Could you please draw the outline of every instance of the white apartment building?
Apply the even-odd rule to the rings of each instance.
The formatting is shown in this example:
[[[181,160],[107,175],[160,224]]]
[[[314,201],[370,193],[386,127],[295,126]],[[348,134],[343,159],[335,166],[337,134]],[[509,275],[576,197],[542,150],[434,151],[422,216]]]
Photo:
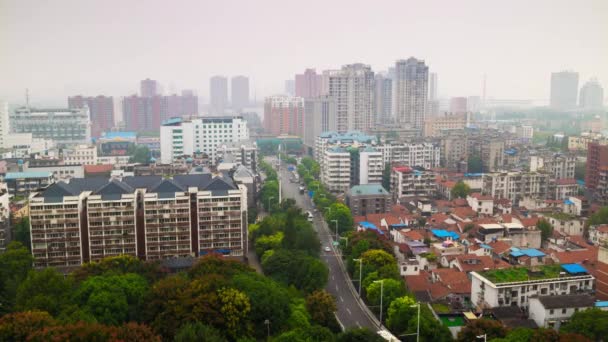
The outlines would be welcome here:
[[[594,286],[595,278],[584,270],[579,272],[580,265],[574,264],[566,265],[551,265],[537,266],[536,270],[520,267],[503,270],[492,270],[480,272],[471,272],[472,283],[471,290],[471,303],[480,309],[515,305],[527,309],[530,303],[530,298],[536,296],[544,296],[553,295],[557,296],[581,293],[592,293]],[[504,273],[510,273],[509,281],[504,280]]]
[[[5,149],[12,149],[10,157],[15,158],[20,158],[25,157],[32,153],[38,153],[52,148],[54,145],[52,141],[45,139],[35,139],[31,133],[15,133],[11,132],[11,129],[9,117],[8,103],[4,102],[0,102],[0,148]]]
[[[31,133],[34,138],[51,140],[56,144],[85,144],[90,142],[91,136],[91,125],[89,115],[88,107],[63,109],[37,109],[26,107],[22,107],[14,111],[10,116],[11,133]]]
[[[440,166],[441,152],[440,144],[428,142],[406,142],[402,143],[387,143],[376,146],[377,150],[382,151],[383,157],[384,164],[397,164],[421,167],[427,169],[438,167]]]
[[[391,187],[390,187],[394,202],[403,197],[420,196],[431,196],[436,192],[435,181],[435,174],[429,171],[417,169],[406,166],[400,167],[393,167],[391,171]]]
[[[551,296],[542,296],[530,298],[529,305],[529,318],[535,321],[538,327],[552,328],[558,331],[562,324],[570,320],[570,317],[579,311],[593,308],[595,302],[594,297],[586,294],[572,294],[574,295]]]
[[[543,170],[552,174],[555,179],[571,179],[575,177],[576,156],[566,154],[556,153],[556,154],[537,156],[530,156],[530,171],[534,172]]]
[[[342,133],[353,130],[369,131],[371,127],[375,124],[374,105],[375,78],[374,73],[369,65],[359,64],[344,65],[340,70],[331,70],[323,72],[324,86],[327,90],[327,94],[336,100],[336,130]]]
[[[205,117],[184,121],[178,118],[171,119],[165,122],[161,127],[161,162],[164,164],[169,164],[179,157],[186,155],[191,155],[198,152],[202,152],[207,154],[211,160],[216,160],[217,147],[223,144],[246,140],[250,139],[246,121],[236,115],[235,117]]]
[[[322,161],[320,162],[321,172],[321,180],[330,191],[339,192],[346,192],[353,186],[367,184],[380,184],[382,181],[382,174],[384,166],[382,159],[382,153],[370,147],[363,148],[352,152],[344,148],[338,147],[333,147],[325,150]]]
[[[468,126],[470,114],[469,112],[461,113],[450,113],[446,112],[442,115],[426,119],[424,123],[424,137],[439,137],[442,130],[461,130]]]
[[[549,183],[550,179],[550,174],[542,172],[503,172],[501,173],[487,173],[483,175],[483,185],[482,194],[491,196],[496,199],[508,199],[515,203],[525,197],[529,197],[546,198],[548,194]]]
[[[329,148],[334,147],[355,147],[357,148],[362,145],[373,146],[375,147],[377,143],[377,137],[373,135],[367,135],[359,131],[350,131],[342,134],[334,131],[329,131],[322,133],[315,138],[314,151],[314,158],[320,163],[325,151]]]
[[[227,162],[244,165],[250,168],[255,172],[257,160],[257,151],[258,151],[256,142],[241,141],[239,142],[232,142],[218,145],[216,153],[217,159],[217,163],[223,162]]]
[[[493,215],[493,207],[494,201],[491,196],[485,196],[479,193],[474,193],[467,196],[466,200],[468,204],[474,211],[484,215]]]
[[[321,96],[314,98],[305,98],[304,103],[304,145],[314,149],[316,140],[322,133],[336,130],[336,100],[329,96]]]
[[[516,135],[521,139],[529,141],[533,138],[534,131],[533,126],[527,125],[521,125],[516,127]]]
[[[98,163],[97,158],[97,147],[93,145],[78,145],[73,148],[63,150],[63,160],[66,165],[75,165],[73,164],[82,165],[94,165]]]

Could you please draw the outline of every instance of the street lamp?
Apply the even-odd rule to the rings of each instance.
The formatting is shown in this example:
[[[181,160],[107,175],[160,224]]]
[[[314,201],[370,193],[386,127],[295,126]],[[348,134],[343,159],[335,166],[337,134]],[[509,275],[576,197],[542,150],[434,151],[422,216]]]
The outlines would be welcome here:
[[[384,279],[380,280],[377,280],[373,282],[376,283],[380,283],[381,285],[380,305],[380,327],[382,326],[383,308],[383,289]]]
[[[403,334],[398,336],[407,336],[416,335],[417,337],[416,341],[419,342],[420,332],[420,302],[416,303],[418,304],[412,305],[409,307],[416,307],[418,308],[417,327],[417,331],[416,333],[408,334]]]
[[[332,220],[330,221],[335,222],[336,228],[336,237],[335,239],[337,243],[338,240],[338,235],[339,237],[338,228],[338,220]]]
[[[270,196],[268,199],[268,212],[270,212],[270,203],[271,199],[274,199],[274,196]]]
[[[487,333],[485,334],[476,336],[476,339],[482,339],[483,337],[484,342],[488,341],[487,340]]]
[[[270,322],[267,318],[264,322],[264,323],[267,327],[267,337],[269,340],[270,334]]]
[[[359,278],[358,291],[359,297],[361,297],[361,293],[362,271],[362,258],[358,258],[360,259],[353,259],[353,261],[359,262],[360,267],[359,268]]]

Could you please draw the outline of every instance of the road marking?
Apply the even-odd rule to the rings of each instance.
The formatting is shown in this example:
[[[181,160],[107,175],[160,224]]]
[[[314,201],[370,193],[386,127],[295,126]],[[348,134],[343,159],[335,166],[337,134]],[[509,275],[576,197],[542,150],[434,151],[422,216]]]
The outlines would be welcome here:
[[[342,296],[338,297],[340,298],[341,302],[344,302],[344,300]]]
[[[335,280],[335,278],[333,274],[332,276],[332,280]]]
[[[336,291],[338,291],[338,285],[336,283],[335,288],[336,286]]]
[[[350,314],[348,315],[352,315],[352,311],[351,313],[350,309],[346,308],[346,311]]]
[[[356,325],[360,328],[361,328],[361,326],[359,322],[357,321],[355,321]]]

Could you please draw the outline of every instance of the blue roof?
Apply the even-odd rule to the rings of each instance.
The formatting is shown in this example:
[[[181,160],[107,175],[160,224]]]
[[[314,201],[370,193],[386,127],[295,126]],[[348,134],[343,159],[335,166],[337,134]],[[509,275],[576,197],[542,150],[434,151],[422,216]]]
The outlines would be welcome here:
[[[599,302],[595,302],[595,307],[608,307],[608,301],[597,301]]]
[[[493,249],[492,247],[486,244],[480,244],[481,247],[485,249]]]
[[[370,229],[375,230],[382,235],[384,235],[384,233],[373,224],[369,222],[365,221],[360,221],[359,224],[360,226],[366,229]]]
[[[584,180],[577,180],[577,184],[581,186],[584,186],[585,184]]]
[[[19,179],[34,178],[47,178],[51,176],[52,176],[52,172],[44,171],[31,171],[29,172],[10,172],[6,173],[5,180]]]
[[[135,139],[137,136],[136,132],[105,132],[105,133],[102,138],[107,139],[120,138],[131,139]]]
[[[464,177],[479,177],[483,176],[483,173],[466,173],[465,172]]]
[[[528,249],[512,249],[512,252],[509,254],[514,257],[526,256],[531,257],[541,257],[547,255],[541,251],[540,251],[536,249],[530,248]]]
[[[513,149],[507,149],[509,150],[505,150],[504,153],[508,155],[513,155],[517,154],[517,150]]]
[[[455,232],[439,229],[433,229],[431,230],[433,234],[434,235],[439,238],[446,238],[450,237],[453,239],[459,239],[459,234],[455,233]]]
[[[174,125],[182,122],[182,119],[178,117],[174,117],[166,120],[162,122],[162,125]]]
[[[585,273],[589,273],[588,272],[585,268],[578,264],[562,264],[561,267],[567,272],[571,274]]]
[[[565,199],[564,202],[564,204],[569,205],[574,205],[574,203],[569,199]]]

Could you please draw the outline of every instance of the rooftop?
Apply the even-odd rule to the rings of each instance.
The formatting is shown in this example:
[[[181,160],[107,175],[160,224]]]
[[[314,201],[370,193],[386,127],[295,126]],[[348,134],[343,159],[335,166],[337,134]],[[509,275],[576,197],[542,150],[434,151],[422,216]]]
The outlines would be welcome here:
[[[548,296],[541,296],[537,297],[546,309],[571,308],[578,308],[593,307],[595,302],[594,298],[589,295],[584,295],[570,295]]]
[[[560,274],[563,270],[562,266],[558,264],[554,265],[543,265],[539,267],[538,271],[532,271],[531,269],[523,267],[517,267],[506,269],[489,270],[487,271],[479,272],[479,274],[495,284],[512,282],[516,282],[532,280],[541,280],[546,279],[559,278]]]
[[[37,178],[47,178],[52,176],[52,172],[44,171],[34,171],[30,172],[7,172],[4,178],[6,180],[20,179]]]
[[[353,195],[376,195],[380,194],[383,195],[391,195],[379,184],[366,184],[364,185],[359,185],[353,186],[350,190],[350,194]]]

